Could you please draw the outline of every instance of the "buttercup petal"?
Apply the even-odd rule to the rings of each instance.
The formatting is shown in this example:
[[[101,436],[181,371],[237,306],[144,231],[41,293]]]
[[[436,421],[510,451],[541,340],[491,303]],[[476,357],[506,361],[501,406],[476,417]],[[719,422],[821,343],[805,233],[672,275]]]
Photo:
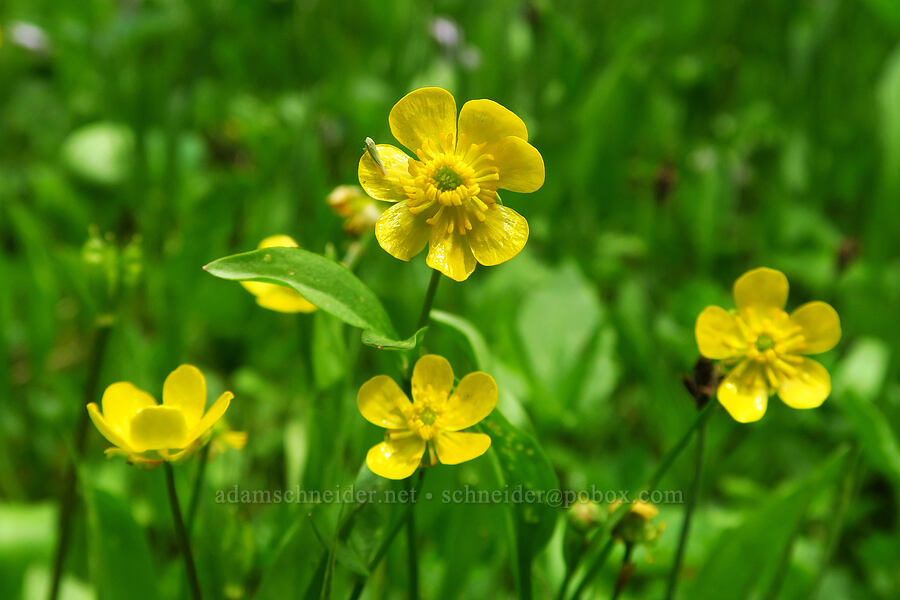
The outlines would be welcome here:
[[[719,386],[717,395],[719,401],[736,421],[746,423],[759,420],[766,412],[769,394],[766,379],[761,369],[757,364],[746,361],[734,368]]]
[[[714,359],[723,359],[739,355],[746,346],[742,333],[733,315],[719,306],[708,306],[698,316],[695,326],[695,337],[700,354],[707,358]]]
[[[363,417],[370,422],[381,427],[391,429],[400,429],[407,427],[407,421],[402,408],[411,406],[409,399],[399,386],[391,377],[384,375],[379,375],[370,379],[361,386],[357,396],[357,402],[358,408]]]
[[[389,122],[392,133],[396,139],[408,149],[414,152],[424,148],[427,140],[446,152],[453,152],[456,143],[457,117],[456,103],[451,93],[441,88],[429,87],[415,90],[399,100],[392,109],[389,115]]]
[[[115,446],[129,452],[127,440],[127,431],[121,434],[116,430],[111,427],[99,410],[97,404],[92,402],[88,404],[87,408],[90,417],[95,426],[106,439]]]
[[[201,419],[188,434],[187,443],[191,443],[201,437],[219,421],[230,406],[230,402],[234,397],[233,392],[227,391],[222,394],[203,416]]]
[[[258,246],[258,249],[263,249],[277,247],[291,247],[295,248],[299,247],[296,241],[290,236],[283,234],[277,234],[275,235],[269,236],[263,239]]]
[[[796,351],[806,354],[818,354],[830,350],[837,344],[841,337],[841,327],[839,317],[835,309],[825,302],[815,301],[803,305],[797,309],[790,315],[790,321],[801,328],[805,343]]]
[[[188,431],[182,411],[178,408],[167,406],[155,406],[142,409],[132,418],[130,439],[133,449],[137,452],[172,448],[177,449],[187,445],[186,436]]]
[[[465,154],[471,144],[490,143],[497,142],[508,136],[513,136],[528,141],[528,132],[525,123],[513,112],[496,102],[486,99],[479,99],[466,102],[460,111],[458,124],[459,134],[457,149],[459,154]]]
[[[450,465],[457,464],[479,457],[487,451],[491,443],[491,439],[488,435],[481,433],[451,432],[441,432],[434,440],[435,450],[441,463]]]
[[[448,398],[454,381],[453,369],[447,359],[439,355],[427,354],[418,359],[414,367],[411,382],[413,400],[424,399],[429,392],[429,386],[433,395],[441,400]]]
[[[457,281],[465,281],[475,268],[476,261],[467,237],[454,232],[448,234],[444,225],[440,222],[433,227],[431,236],[429,252],[426,259],[426,264],[430,267]]]
[[[256,297],[256,301],[259,306],[271,310],[284,313],[309,313],[316,310],[316,306],[309,302],[298,292],[292,288],[278,284],[249,281],[241,281],[241,285],[248,291]]]
[[[366,463],[369,469],[375,474],[385,478],[397,480],[406,478],[413,474],[418,467],[426,448],[426,442],[417,436],[412,435],[405,437],[388,440],[371,448],[368,452],[366,458]]]
[[[140,409],[158,405],[152,396],[128,382],[117,382],[108,386],[104,392],[101,402],[103,416],[105,421],[111,429],[115,431],[120,438],[128,440],[131,420]]]
[[[784,380],[779,384],[778,394],[782,401],[789,406],[796,409],[807,409],[819,407],[830,394],[831,388],[830,374],[820,363],[812,359],[803,357],[802,362],[796,366],[796,372],[793,377]]]
[[[368,195],[379,200],[388,201],[394,201],[405,200],[407,197],[403,188],[403,179],[409,176],[409,156],[397,147],[386,144],[377,144],[376,148],[387,172],[383,174],[380,168],[368,152],[364,153],[360,159],[358,169],[358,176],[360,184]]]
[[[427,211],[415,216],[410,212],[406,201],[404,200],[387,209],[376,221],[375,230],[376,238],[383,249],[392,256],[406,262],[423,250],[432,233],[431,228],[426,221],[432,213]]]
[[[500,204],[494,204],[489,207],[484,223],[473,219],[473,229],[468,232],[469,244],[476,260],[483,265],[490,266],[502,263],[516,256],[526,244],[529,236],[529,227],[525,218],[515,211]]]
[[[206,405],[207,390],[204,376],[194,365],[183,364],[170,373],[164,382],[163,391],[163,405],[180,409],[185,421],[186,428],[190,430],[199,422]]]
[[[463,377],[450,398],[441,416],[441,428],[450,431],[457,431],[477,424],[491,413],[497,404],[498,392],[495,380],[488,374],[481,372],[474,372]]]
[[[488,144],[482,151],[486,154],[491,154],[494,158],[494,163],[499,169],[499,188],[517,192],[527,193],[536,191],[543,185],[545,177],[545,168],[543,159],[539,151],[526,141],[518,137],[509,136],[497,142]]]
[[[738,310],[742,315],[746,313],[757,314],[768,313],[774,310],[782,310],[786,304],[789,288],[788,280],[782,272],[773,269],[762,267],[750,271],[742,275],[734,284],[733,293]]]

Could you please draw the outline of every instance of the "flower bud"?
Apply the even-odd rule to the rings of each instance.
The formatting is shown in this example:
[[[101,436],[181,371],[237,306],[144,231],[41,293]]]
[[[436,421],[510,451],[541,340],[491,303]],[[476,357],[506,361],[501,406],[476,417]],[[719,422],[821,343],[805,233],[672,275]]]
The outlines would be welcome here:
[[[344,219],[344,229],[348,234],[357,235],[372,230],[383,209],[376,200],[365,194],[361,187],[352,185],[342,185],[337,187],[329,194],[327,201],[332,210]]]

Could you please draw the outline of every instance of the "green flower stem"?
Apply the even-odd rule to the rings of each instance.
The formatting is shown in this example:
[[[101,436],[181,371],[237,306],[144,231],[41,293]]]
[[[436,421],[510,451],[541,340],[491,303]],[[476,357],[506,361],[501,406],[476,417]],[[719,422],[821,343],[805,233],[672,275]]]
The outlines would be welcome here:
[[[192,533],[203,485],[205,478],[205,474],[211,448],[211,442],[207,442],[200,451],[195,479],[187,515],[187,519],[186,526],[189,537]]]
[[[605,544],[602,548],[597,556],[591,564],[587,572],[580,582],[572,596],[573,600],[579,599],[590,583],[596,576],[602,568],[612,551],[614,546],[615,539],[610,535]]]
[[[89,418],[85,405],[96,400],[97,391],[110,336],[112,325],[112,321],[104,321],[97,326],[89,358],[87,376],[83,390],[83,405],[80,411],[75,431],[73,452],[65,473],[58,524],[57,546],[55,552],[49,599],[55,600],[59,595],[65,560],[70,542],[72,521],[77,503],[77,479],[76,464],[83,452],[88,428]]]
[[[432,270],[431,278],[426,293],[419,318],[415,330],[417,331],[428,324],[432,305],[440,279],[441,273],[436,270]]]
[[[711,399],[696,416],[694,421],[678,441],[666,454],[660,464],[654,472],[644,490],[654,490],[688,444],[696,431],[705,424],[714,411],[717,404],[715,400]],[[610,525],[608,529],[610,536],[606,544],[598,555],[594,562],[590,565],[572,597],[574,599],[579,598],[591,581],[599,571],[612,549],[613,540],[611,533],[630,507],[631,502],[623,502],[610,516],[609,521]],[[597,535],[594,539],[598,540],[603,536]]]
[[[367,569],[370,574],[377,568],[381,561],[387,553],[393,541],[403,526],[409,524],[409,516],[413,511],[415,504],[415,500],[422,485],[424,478],[424,471],[420,469],[419,474],[418,481],[410,496],[405,513],[399,518],[394,521],[379,545],[374,555],[367,565]],[[357,600],[360,596],[369,578],[359,578],[356,583],[350,595],[350,600]],[[409,478],[407,478],[407,486],[409,486]]]
[[[861,450],[859,444],[854,444],[848,457],[841,488],[837,493],[834,501],[835,505],[832,511],[833,517],[831,521],[831,526],[827,534],[826,549],[814,581],[809,592],[809,598],[817,597],[828,567],[837,549],[840,539],[847,512],[852,502],[858,484],[857,471],[860,459]]]
[[[679,537],[675,560],[669,575],[668,585],[665,599],[670,600],[674,598],[689,536],[693,513],[695,509],[701,485],[705,445],[705,421],[697,429],[695,446],[696,450],[695,456],[694,475],[684,511],[684,516]]]
[[[182,516],[176,488],[173,468],[169,462],[164,462],[168,492],[176,535],[183,554],[187,578],[194,600],[203,600],[189,538]]]
[[[406,539],[408,562],[408,574],[409,596],[410,600],[418,600],[419,596],[418,569],[418,562],[416,538],[415,517],[414,509],[407,510],[406,521]],[[411,493],[412,487],[409,477],[405,481],[405,489]],[[420,470],[420,478],[425,471]]]
[[[632,569],[630,562],[634,546],[633,544],[627,544],[625,550],[622,561],[622,565],[619,573],[616,579],[613,593],[611,596],[611,600],[617,600],[626,587],[631,578],[631,574],[630,570]]]

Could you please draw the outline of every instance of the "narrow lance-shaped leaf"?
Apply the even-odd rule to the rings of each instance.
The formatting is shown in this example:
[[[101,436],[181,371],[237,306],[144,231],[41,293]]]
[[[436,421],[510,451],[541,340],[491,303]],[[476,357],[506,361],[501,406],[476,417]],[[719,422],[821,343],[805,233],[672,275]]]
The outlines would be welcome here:
[[[293,288],[318,308],[335,316],[345,322],[364,331],[364,342],[383,347],[406,347],[410,341],[397,339],[396,333],[387,312],[372,290],[344,266],[330,259],[302,249],[277,247],[257,250],[221,258],[205,266],[205,270],[216,277],[238,281],[260,281],[279,284]],[[380,343],[370,343],[371,339]]]

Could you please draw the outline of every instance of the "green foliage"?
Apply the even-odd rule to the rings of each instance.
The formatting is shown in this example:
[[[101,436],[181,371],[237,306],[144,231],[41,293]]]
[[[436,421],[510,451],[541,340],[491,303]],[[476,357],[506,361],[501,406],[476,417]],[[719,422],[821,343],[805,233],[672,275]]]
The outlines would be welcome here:
[[[397,2],[4,0],[0,13],[0,598],[44,597],[56,539],[55,509],[77,425],[96,317],[113,298],[117,316],[99,385],[128,380],[158,396],[163,378],[182,361],[197,364],[209,377],[210,395],[233,390],[228,426],[248,433],[247,447],[213,455],[202,485],[194,541],[201,581],[209,598],[347,597],[399,506],[215,501],[218,491],[395,487],[359,474],[366,452],[384,433],[361,418],[354,402],[361,383],[383,373],[403,384],[418,351],[445,355],[459,376],[480,368],[499,382],[499,409],[483,428],[495,437],[490,454],[465,464],[429,468],[416,512],[422,596],[433,599],[516,597],[523,564],[531,562],[535,597],[554,597],[565,574],[559,512],[547,507],[441,502],[443,491],[523,485],[600,493],[639,489],[697,414],[680,381],[697,359],[693,320],[707,304],[730,306],[730,285],[742,272],[763,265],[783,270],[791,281],[790,309],[812,299],[830,302],[839,312],[845,338],[821,360],[833,377],[832,396],[819,409],[795,412],[773,397],[763,422],[739,426],[718,410],[709,420],[706,468],[678,595],[766,593],[779,586],[779,598],[809,598],[812,580],[820,579],[818,598],[892,600],[900,587],[900,525],[896,519],[900,484],[900,203],[900,5],[895,1],[657,0],[634,2],[529,0]],[[394,144],[387,115],[398,98],[422,85],[444,85],[458,101],[490,97],[522,117],[547,166],[546,184],[535,194],[502,193],[503,202],[527,218],[531,236],[521,255],[497,267],[480,266],[462,285],[442,277],[427,330],[415,331],[430,273],[421,254],[408,263],[391,258],[371,235],[350,236],[324,199],[335,186],[355,184],[365,139]],[[103,456],[106,441],[90,428],[79,468],[92,476],[75,514],[63,593],[75,598],[184,597],[183,569],[159,476]],[[684,506],[662,503],[657,521],[669,524],[653,549],[635,551],[637,566],[623,598],[662,598]],[[262,309],[236,281],[252,279],[287,284],[321,308],[313,315],[285,315]],[[401,534],[365,587],[369,599],[406,594],[406,546]],[[587,589],[605,598],[619,572],[620,544]],[[852,494],[837,541],[830,539],[835,490],[851,481]],[[659,486],[678,491],[691,486],[690,460],[679,458]],[[837,477],[833,449],[849,445],[861,453],[853,477]],[[262,238],[284,232],[304,248],[254,251]],[[198,464],[175,466],[185,509]],[[338,543],[341,524],[352,515],[357,526]]]

